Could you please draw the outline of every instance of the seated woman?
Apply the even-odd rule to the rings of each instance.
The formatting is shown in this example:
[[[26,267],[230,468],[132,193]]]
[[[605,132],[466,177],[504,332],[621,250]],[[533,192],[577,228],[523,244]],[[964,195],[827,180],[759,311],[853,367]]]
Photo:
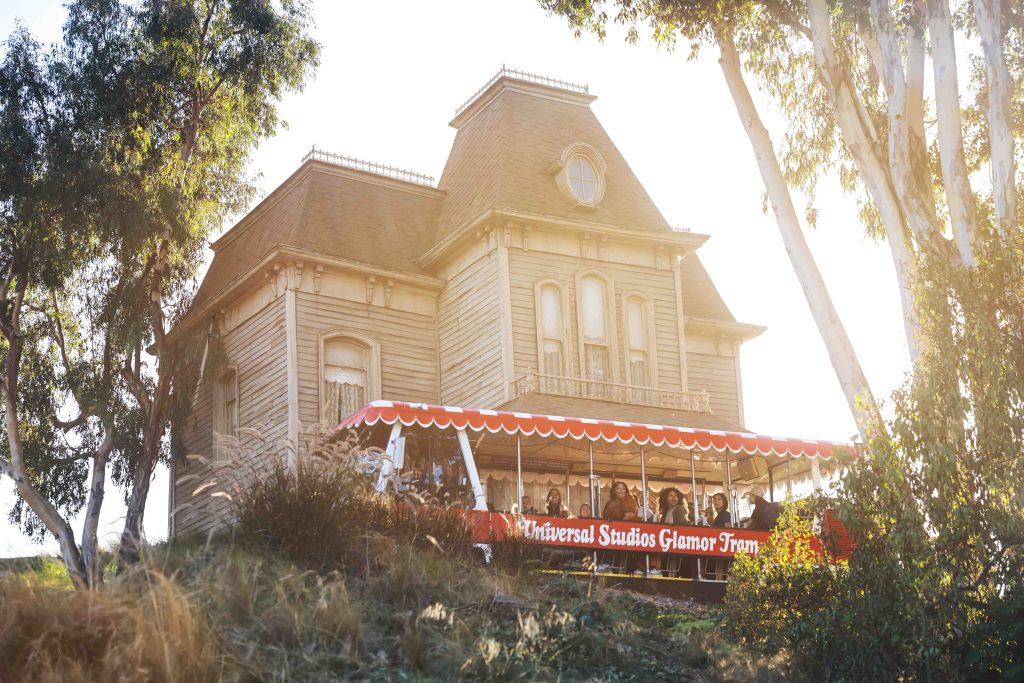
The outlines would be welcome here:
[[[684,525],[689,524],[688,510],[684,502],[683,494],[677,489],[672,486],[661,491],[658,501],[659,521],[664,524],[677,525]]]
[[[662,490],[659,496],[659,521],[664,524],[675,525],[690,525],[689,513],[682,492],[672,486]],[[661,563],[667,572],[680,576],[693,577],[696,567],[696,562],[692,558],[666,555]]]
[[[562,502],[560,491],[556,488],[551,488],[547,496],[545,513],[549,516],[568,518],[570,515],[570,511]]]
[[[618,481],[612,485],[612,497],[605,506],[602,515],[606,519],[612,521],[635,521],[639,519],[638,506],[636,500],[630,493],[627,486],[624,482]]]
[[[717,528],[732,527],[731,515],[728,509],[728,498],[722,493],[715,493],[712,498],[712,503],[715,515],[710,527]],[[704,558],[705,578],[720,580],[725,579],[730,561],[726,558]]]
[[[636,521],[640,519],[639,511],[636,499],[632,495],[624,482],[618,481],[612,484],[612,496],[603,509],[602,516],[609,521]],[[623,570],[628,573],[632,571],[636,562],[633,554],[620,551],[614,551],[607,554],[607,563],[619,570]]]
[[[712,498],[712,503],[715,513],[715,517],[711,524],[712,527],[723,528],[732,526],[731,517],[728,507],[728,501],[726,497],[723,493],[715,493]]]

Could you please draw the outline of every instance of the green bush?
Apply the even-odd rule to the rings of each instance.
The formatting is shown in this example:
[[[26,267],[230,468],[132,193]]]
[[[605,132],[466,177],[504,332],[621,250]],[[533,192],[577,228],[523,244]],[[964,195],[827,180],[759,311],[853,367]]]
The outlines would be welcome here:
[[[811,524],[807,516],[809,504],[787,506],[770,541],[757,556],[741,556],[733,563],[724,609],[729,630],[744,642],[766,654],[788,653],[793,675],[811,680],[850,681],[879,680],[946,680],[956,677],[956,667],[945,653],[947,640],[936,614],[929,613],[921,592],[934,589],[921,583],[921,575],[900,566],[891,550],[879,541],[858,547],[849,564],[835,562],[814,552],[810,546]]]

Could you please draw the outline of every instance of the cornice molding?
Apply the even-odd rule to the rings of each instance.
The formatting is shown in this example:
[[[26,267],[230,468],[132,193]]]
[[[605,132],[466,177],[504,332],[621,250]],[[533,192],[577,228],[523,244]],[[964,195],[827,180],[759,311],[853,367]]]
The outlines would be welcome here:
[[[686,316],[684,320],[687,335],[692,334],[708,334],[714,336],[723,336],[743,342],[754,338],[766,331],[767,327],[763,326],[736,322]]]
[[[528,225],[534,229],[540,226],[544,226],[571,230],[577,232],[624,239],[633,243],[642,242],[654,245],[669,245],[683,249],[680,256],[693,252],[707,241],[711,236],[700,233],[671,231],[667,232],[656,232],[625,229],[613,225],[584,220],[566,219],[501,207],[490,207],[478,216],[444,238],[433,247],[417,261],[417,265],[429,270],[436,266],[441,259],[462,242],[474,236],[481,226],[489,222],[506,222],[510,220],[522,225]]]
[[[285,245],[278,245],[256,264],[230,283],[199,307],[188,312],[184,319],[176,325],[169,335],[170,341],[178,338],[199,321],[206,319],[220,310],[225,300],[235,296],[251,287],[254,280],[258,281],[256,287],[263,285],[260,276],[275,266],[302,263],[302,267],[310,266],[314,274],[314,282],[321,277],[325,266],[341,270],[368,275],[391,283],[400,282],[433,292],[441,292],[447,281],[432,276],[401,271]]]

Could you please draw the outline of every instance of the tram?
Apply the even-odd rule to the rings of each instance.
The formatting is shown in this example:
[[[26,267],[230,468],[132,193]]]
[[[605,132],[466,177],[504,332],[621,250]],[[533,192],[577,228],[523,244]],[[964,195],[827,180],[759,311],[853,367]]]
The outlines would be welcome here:
[[[475,540],[484,549],[515,527],[526,539],[556,549],[589,556],[588,572],[700,584],[724,594],[727,560],[739,552],[755,555],[771,534],[742,527],[751,510],[744,494],[755,490],[770,502],[820,489],[823,481],[856,454],[852,444],[663,425],[375,400],[343,421],[335,431],[360,430],[363,443],[384,449],[377,487],[383,491],[390,481],[434,492],[441,503],[466,509]],[[671,526],[655,523],[658,494],[670,487],[684,495],[692,524]],[[625,483],[640,512],[633,521],[610,521],[600,516],[616,482]],[[727,528],[709,526],[710,500],[716,494],[725,495],[734,525]],[[832,514],[825,519],[826,531],[843,542],[829,549],[841,556],[850,550],[848,538]],[[546,515],[544,503],[554,488],[570,514]]]

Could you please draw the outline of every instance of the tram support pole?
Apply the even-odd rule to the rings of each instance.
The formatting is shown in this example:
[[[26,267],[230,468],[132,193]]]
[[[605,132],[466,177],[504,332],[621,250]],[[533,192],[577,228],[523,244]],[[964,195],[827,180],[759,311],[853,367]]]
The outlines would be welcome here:
[[[475,461],[474,455],[465,429],[458,429],[457,435],[470,483],[474,496],[474,509],[478,511],[487,511],[487,506],[486,497]]]
[[[817,459],[811,459],[811,466],[812,482],[814,491],[817,492],[821,491],[822,487],[820,468]]]
[[[793,492],[793,484],[792,461],[792,456],[790,455],[787,461],[787,497],[792,500]]]
[[[592,516],[598,516],[596,509],[594,485],[593,451],[593,443],[589,442],[588,446],[589,454],[589,482],[590,496],[591,512]]]
[[[391,428],[388,443],[385,450],[385,457],[382,462],[376,487],[376,492],[381,493],[387,489],[388,480],[395,470],[395,464],[396,452],[401,444],[400,439],[402,428],[401,421],[397,420]]]
[[[521,436],[517,431],[516,438],[517,470],[517,502],[516,511],[521,514],[522,512],[522,496],[523,494],[521,458]]]
[[[690,449],[691,481],[691,488],[693,504],[694,514],[693,520],[695,524],[699,515],[699,513],[696,489],[696,479],[694,453],[693,449]],[[696,579],[698,582],[702,580],[701,573],[701,559],[698,555],[696,562],[697,566]]]
[[[726,495],[726,500],[730,506],[730,508],[735,515],[737,508],[732,485],[731,474],[731,459],[730,452],[726,449],[726,484],[727,488]]]
[[[641,469],[641,478],[644,516],[644,521],[650,521],[648,502],[648,493],[646,476],[645,471],[645,450],[642,444],[640,449]],[[645,576],[649,576],[650,572],[650,557],[649,553],[645,553]]]

